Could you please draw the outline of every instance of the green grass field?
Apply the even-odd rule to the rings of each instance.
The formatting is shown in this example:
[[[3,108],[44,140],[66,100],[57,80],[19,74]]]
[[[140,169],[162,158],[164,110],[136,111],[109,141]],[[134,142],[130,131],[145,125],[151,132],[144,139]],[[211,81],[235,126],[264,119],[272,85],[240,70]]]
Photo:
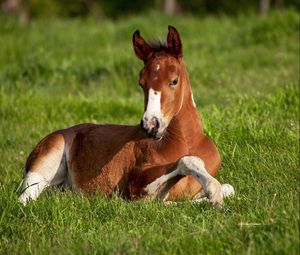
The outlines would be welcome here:
[[[299,254],[299,29],[299,17],[296,11],[288,10],[281,13],[272,13],[266,18],[253,16],[225,17],[206,17],[199,19],[192,17],[164,17],[155,12],[145,15],[98,23],[91,20],[64,20],[50,19],[33,21],[28,27],[22,27],[10,19],[0,16],[0,240],[0,254],[7,254]],[[225,200],[226,204],[222,210],[217,210],[206,204],[194,204],[187,202],[176,205],[166,206],[159,202],[129,202],[116,197],[108,198],[98,195],[88,197],[72,191],[61,192],[55,189],[43,193],[38,200],[23,207],[17,202],[24,164],[27,156],[38,141],[49,132],[83,122],[138,124],[143,112],[143,94],[138,85],[138,75],[143,63],[135,58],[131,43],[131,35],[138,28],[146,39],[166,38],[168,24],[174,25],[181,34],[184,47],[184,58],[189,72],[196,102],[203,119],[206,133],[215,141],[222,155],[223,163],[217,177],[222,182],[233,184],[236,190],[236,197]]]

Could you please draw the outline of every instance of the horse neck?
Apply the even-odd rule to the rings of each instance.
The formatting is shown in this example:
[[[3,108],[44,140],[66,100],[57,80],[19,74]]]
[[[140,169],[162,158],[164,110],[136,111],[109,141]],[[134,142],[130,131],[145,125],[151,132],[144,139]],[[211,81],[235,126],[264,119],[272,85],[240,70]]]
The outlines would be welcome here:
[[[166,143],[172,146],[177,145],[181,146],[183,145],[189,152],[192,151],[195,146],[197,146],[204,134],[202,123],[194,102],[189,80],[189,77],[184,65],[183,66],[183,73],[182,78],[183,94],[184,92],[182,106],[180,110],[173,118],[167,130],[167,136]]]

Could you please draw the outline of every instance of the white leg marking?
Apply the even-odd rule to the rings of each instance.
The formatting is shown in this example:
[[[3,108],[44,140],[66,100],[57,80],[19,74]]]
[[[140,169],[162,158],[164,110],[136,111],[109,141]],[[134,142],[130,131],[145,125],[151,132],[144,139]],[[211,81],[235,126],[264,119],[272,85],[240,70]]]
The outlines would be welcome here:
[[[22,193],[20,197],[19,196],[19,200],[24,206],[30,199],[35,200],[44,189],[45,188],[48,186],[49,186],[49,182],[48,182],[39,174],[35,172],[28,172],[26,176],[23,181],[22,188]]]
[[[148,194],[149,197],[152,198],[156,197],[159,191],[159,188],[165,183],[172,178],[178,175],[179,175],[179,173],[178,169],[173,170],[175,171],[168,173],[170,174],[162,175],[162,176],[158,178],[154,181],[146,186],[145,190]]]
[[[222,184],[221,187],[221,192],[222,198],[224,198],[229,197],[234,195],[234,188],[229,184]],[[194,203],[201,203],[205,201],[208,201],[207,196],[206,198],[204,190],[202,190],[197,194],[196,194],[192,201]]]
[[[29,171],[25,176],[23,180],[22,189],[22,193],[20,197],[19,196],[19,201],[25,205],[30,199],[35,200],[46,187],[56,185],[62,184],[67,178],[67,174],[66,163],[65,158],[63,158],[63,153],[64,153],[63,149],[59,150],[60,149],[55,149],[48,153],[39,164],[37,171]]]
[[[185,156],[181,158],[179,162],[178,167],[183,175],[191,175],[195,177],[200,183],[201,185],[204,189],[205,190],[210,181],[214,179],[207,171],[205,168],[204,162],[200,158],[193,156]]]
[[[235,192],[233,186],[232,186],[229,184],[222,184],[221,189],[222,194],[223,198],[227,197],[234,196]]]
[[[203,188],[207,197],[208,197],[210,203],[218,207],[223,205],[223,199],[221,191],[221,184],[213,177],[209,174],[205,168],[204,162],[199,158],[194,156],[184,156],[179,162],[179,168],[180,168],[183,175],[191,175],[195,177],[199,182]]]
[[[44,178],[46,180],[49,182],[57,182],[52,184],[54,185],[58,184],[56,179],[60,179],[63,177],[62,176],[66,175],[65,159],[63,155],[64,151],[63,149],[54,149],[48,153],[42,160],[41,162],[38,166],[38,171]]]
[[[183,175],[185,176],[190,175],[196,178],[204,189],[204,193],[199,195],[195,200],[200,197],[201,200],[203,200],[202,195],[207,197],[210,203],[216,206],[223,206],[223,198],[234,194],[234,190],[232,186],[228,184],[221,185],[216,179],[209,174],[205,168],[204,162],[200,158],[193,156],[185,156],[179,160],[178,167],[173,171],[156,179],[156,180],[146,186],[145,191],[147,191],[150,198],[156,197],[158,193],[161,186],[162,185],[172,178],[178,175]]]

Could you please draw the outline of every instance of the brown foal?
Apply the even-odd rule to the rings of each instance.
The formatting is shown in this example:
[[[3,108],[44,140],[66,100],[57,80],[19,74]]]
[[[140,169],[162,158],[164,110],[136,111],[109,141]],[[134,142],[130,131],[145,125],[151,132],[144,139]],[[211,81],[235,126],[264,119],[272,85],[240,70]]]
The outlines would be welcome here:
[[[35,200],[46,187],[56,185],[65,185],[81,191],[89,192],[98,191],[108,195],[117,190],[126,199],[153,198],[158,198],[166,202],[184,198],[197,199],[206,196],[209,202],[220,207],[223,203],[223,198],[234,193],[232,186],[228,184],[221,185],[214,177],[219,168],[221,160],[218,150],[210,139],[206,136],[194,102],[187,71],[183,62],[182,45],[179,34],[173,26],[168,27],[167,44],[150,45],[140,35],[139,31],[135,32],[133,36],[134,51],[139,59],[143,60],[144,66],[140,73],[139,83],[144,92],[144,113],[140,125],[133,126],[117,125],[80,124],[69,128],[53,132],[40,141],[31,153],[26,163],[21,195],[19,199],[24,205],[30,199]]]

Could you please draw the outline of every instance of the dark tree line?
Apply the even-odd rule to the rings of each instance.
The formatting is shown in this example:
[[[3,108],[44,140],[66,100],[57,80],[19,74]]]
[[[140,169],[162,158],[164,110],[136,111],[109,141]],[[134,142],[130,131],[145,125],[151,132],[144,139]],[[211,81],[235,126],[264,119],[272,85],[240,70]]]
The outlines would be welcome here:
[[[299,8],[300,4],[300,0],[217,0],[150,0],[146,1],[142,0],[129,1],[119,0],[0,0],[1,8],[1,12],[19,17],[21,23],[25,24],[28,23],[30,18],[34,18],[44,16],[75,17],[81,17],[92,16],[97,19],[112,18],[117,18],[121,16],[144,12],[151,9],[155,9],[169,15],[187,13],[191,13],[197,15],[214,14],[223,13],[229,15],[236,15],[240,13],[252,12],[256,11],[261,15],[266,15],[271,8],[276,8],[281,9],[289,6],[293,6]]]

